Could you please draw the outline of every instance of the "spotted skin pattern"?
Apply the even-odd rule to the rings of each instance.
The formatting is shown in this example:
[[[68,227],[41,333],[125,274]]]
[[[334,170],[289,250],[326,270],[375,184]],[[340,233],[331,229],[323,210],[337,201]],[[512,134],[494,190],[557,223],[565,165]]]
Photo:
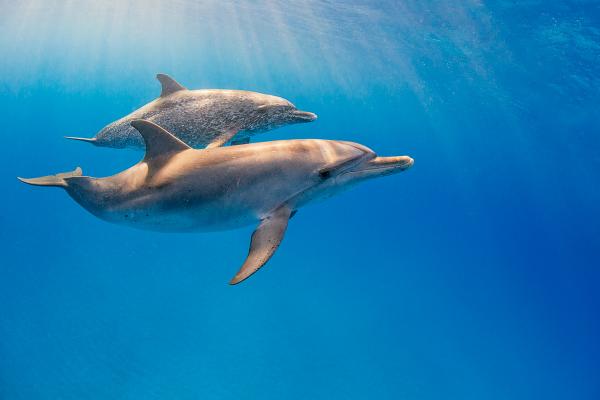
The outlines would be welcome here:
[[[111,123],[105,127],[92,139],[81,139],[102,147],[144,149],[144,143],[140,135],[130,124],[133,120],[144,119],[155,123],[163,127],[190,146],[196,148],[202,148],[222,137],[232,136],[234,142],[243,142],[253,135],[290,124],[310,122],[316,119],[316,114],[300,111],[288,100],[275,96],[250,91],[211,89],[187,90],[171,79],[162,75],[163,79],[181,88],[165,95],[165,86],[163,82],[163,95],[128,115]]]

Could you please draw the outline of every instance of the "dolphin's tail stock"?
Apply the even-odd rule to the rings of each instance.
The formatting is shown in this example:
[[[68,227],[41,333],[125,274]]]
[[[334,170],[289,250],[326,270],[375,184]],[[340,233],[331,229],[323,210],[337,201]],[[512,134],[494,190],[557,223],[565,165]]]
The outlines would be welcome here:
[[[81,137],[65,136],[66,139],[74,140],[78,141],[87,142],[92,144],[96,144],[97,140],[96,138],[85,138]]]
[[[25,183],[32,185],[38,186],[42,186],[67,187],[67,182],[65,179],[74,177],[78,177],[82,176],[82,169],[78,166],[74,171],[61,173],[54,175],[45,176],[36,178],[24,178],[18,177],[19,180]]]

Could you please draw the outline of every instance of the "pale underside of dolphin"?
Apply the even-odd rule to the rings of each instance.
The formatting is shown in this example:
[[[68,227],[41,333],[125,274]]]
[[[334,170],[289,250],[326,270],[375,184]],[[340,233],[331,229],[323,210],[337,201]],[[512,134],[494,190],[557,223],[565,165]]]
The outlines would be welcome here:
[[[351,142],[320,140],[288,140],[195,150],[160,127],[148,121],[136,120],[131,123],[140,133],[146,145],[146,154],[139,163],[111,177],[97,178],[83,176],[80,167],[72,172],[31,179],[18,178],[31,185],[63,187],[75,201],[94,215],[107,221],[146,230],[183,232],[223,230],[258,224],[252,236],[249,253],[243,265],[230,283],[235,285],[250,276],[270,259],[282,240],[290,219],[299,208],[311,201],[328,197],[363,180],[403,171],[412,166],[413,160],[408,156],[379,157],[367,147]]]
[[[286,125],[313,121],[317,118],[316,114],[299,110],[289,101],[280,97],[250,91],[213,89],[189,90],[167,75],[158,73],[157,78],[161,84],[163,90],[158,98],[136,110],[130,114],[111,123],[105,127],[93,138],[84,138],[68,136],[67,138],[91,143],[103,147],[123,148],[128,147],[143,149],[144,145],[143,139],[131,125],[132,120],[145,119],[161,126],[192,147],[217,147],[229,142],[234,145],[248,143],[252,135]]]

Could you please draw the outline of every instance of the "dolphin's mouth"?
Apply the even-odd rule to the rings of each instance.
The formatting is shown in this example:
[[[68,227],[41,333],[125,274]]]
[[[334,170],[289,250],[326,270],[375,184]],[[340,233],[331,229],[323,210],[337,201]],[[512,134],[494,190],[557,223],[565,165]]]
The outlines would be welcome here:
[[[311,122],[317,119],[317,115],[313,113],[304,111],[296,110],[295,109],[292,113],[293,116],[295,121],[300,122]]]
[[[342,174],[357,177],[361,177],[365,178],[369,177],[382,176],[399,172],[406,170],[413,166],[414,161],[411,157],[405,156],[396,156],[394,157],[376,157],[371,159],[365,163],[360,164],[357,168],[350,169]]]
[[[369,162],[366,168],[361,169],[361,171],[386,170],[392,170],[396,169],[405,170],[413,166],[415,160],[410,157],[406,156],[397,156],[395,157],[377,157],[369,161]]]

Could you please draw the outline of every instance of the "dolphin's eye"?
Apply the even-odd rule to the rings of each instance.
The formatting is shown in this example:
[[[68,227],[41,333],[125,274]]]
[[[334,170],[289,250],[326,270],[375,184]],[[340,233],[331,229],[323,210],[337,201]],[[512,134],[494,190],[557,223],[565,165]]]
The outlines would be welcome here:
[[[330,177],[331,175],[331,171],[328,169],[324,169],[320,171],[319,172],[319,176],[324,179],[326,179]]]

